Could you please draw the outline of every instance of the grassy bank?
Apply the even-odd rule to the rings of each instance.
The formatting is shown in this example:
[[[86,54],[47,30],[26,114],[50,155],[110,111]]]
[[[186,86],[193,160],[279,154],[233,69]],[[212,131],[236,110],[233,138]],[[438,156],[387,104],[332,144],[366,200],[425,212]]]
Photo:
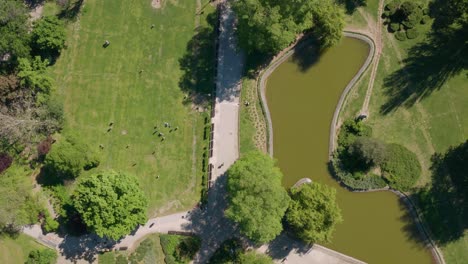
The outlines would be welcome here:
[[[161,9],[152,9],[150,1],[103,1],[91,0],[85,2],[78,20],[69,26],[67,47],[53,68],[59,96],[63,99],[66,116],[65,135],[70,131],[78,132],[89,145],[96,149],[102,145],[100,152],[103,161],[98,169],[110,169],[129,172],[137,176],[142,187],[150,202],[149,215],[166,214],[193,206],[200,198],[202,167],[202,152],[207,143],[203,136],[205,118],[209,116],[209,106],[199,100],[205,90],[211,91],[212,75],[206,74],[210,71],[212,56],[204,56],[200,62],[200,54],[193,51],[203,44],[204,50],[209,50],[212,39],[206,39],[213,30],[212,19],[207,23],[207,17],[213,14],[214,8],[203,1],[199,7],[195,1],[164,2]],[[102,45],[106,39],[111,43],[106,49]],[[189,98],[195,98],[199,104],[193,104]],[[108,131],[110,121],[114,123],[112,129]],[[164,122],[168,122],[172,128],[164,127]],[[163,132],[165,140],[157,135]],[[201,74],[207,75],[200,82]]]
[[[25,235],[21,234],[15,238],[11,238],[6,236],[2,236],[0,240],[0,263],[23,263],[27,260],[29,253],[33,250],[42,249],[46,249],[46,247],[40,244],[33,239]]]

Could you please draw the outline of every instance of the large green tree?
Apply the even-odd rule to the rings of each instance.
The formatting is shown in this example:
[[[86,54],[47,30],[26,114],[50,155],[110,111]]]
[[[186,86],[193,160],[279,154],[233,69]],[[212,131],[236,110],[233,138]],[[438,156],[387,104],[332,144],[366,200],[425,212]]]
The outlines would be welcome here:
[[[6,0],[0,1],[0,62],[4,57],[8,65],[12,62],[16,62],[17,57],[28,57],[30,52],[29,42],[28,27],[27,21],[28,17],[27,10],[22,1],[16,0]]]
[[[285,190],[281,184],[282,174],[278,167],[275,167],[275,161],[268,156],[259,152],[250,152],[239,159],[228,171],[228,181],[227,188],[229,195],[229,207],[226,211],[227,217],[238,223],[243,234],[244,234],[255,242],[265,243],[275,238],[282,230],[282,226],[281,221],[288,206],[290,200]]]
[[[52,55],[56,54],[64,47],[66,38],[64,23],[55,16],[46,16],[37,22],[32,32],[32,40],[35,47],[41,54],[48,55]]]
[[[140,224],[145,224],[146,218],[147,199],[140,188],[135,177],[125,173],[119,173],[112,171],[105,171],[85,177],[79,182],[73,196],[74,204],[82,219],[89,229],[101,237],[107,237],[116,240],[129,233]]]
[[[334,44],[341,38],[341,34],[344,24],[344,12],[337,6],[333,0],[305,0],[287,1],[265,0],[239,0],[234,2],[233,6],[238,18],[238,27],[237,31],[240,46],[249,52],[271,53],[275,53],[289,45],[295,39],[298,34],[310,29],[316,30],[316,34],[321,40],[322,47],[327,47]]]
[[[64,138],[63,138],[53,145],[51,151],[46,155],[45,164],[50,173],[55,173],[57,177],[63,179],[66,178],[74,178],[78,177],[83,169],[89,169],[98,166],[100,162],[97,153],[86,144],[76,135],[71,134]]]
[[[296,235],[307,243],[326,242],[330,242],[335,226],[342,221],[341,212],[336,201],[336,190],[323,184],[313,182],[309,184],[304,184],[296,188],[291,189],[291,196],[292,200],[286,214],[286,220]]]

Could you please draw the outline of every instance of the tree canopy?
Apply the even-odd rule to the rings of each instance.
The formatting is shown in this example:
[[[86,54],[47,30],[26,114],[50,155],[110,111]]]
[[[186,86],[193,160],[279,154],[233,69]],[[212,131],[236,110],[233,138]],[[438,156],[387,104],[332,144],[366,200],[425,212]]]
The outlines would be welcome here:
[[[334,1],[330,0],[308,0],[286,1],[264,0],[238,0],[233,3],[233,8],[237,15],[238,19],[238,27],[237,32],[240,46],[248,52],[275,53],[285,48],[294,41],[297,35],[309,29],[316,30],[317,37],[321,39],[321,46],[326,47],[336,44],[341,37],[341,33],[344,26],[344,13],[342,9],[336,5]]]
[[[20,84],[31,89],[35,93],[36,101],[41,104],[47,101],[48,97],[51,92],[53,86],[52,83],[52,78],[46,74],[46,69],[49,63],[49,60],[42,60],[38,55],[31,61],[25,58],[19,58],[18,72],[18,76],[20,79]]]
[[[27,21],[28,17],[27,10],[22,1],[12,0],[7,1],[0,1],[0,62],[5,55],[5,59],[8,64],[11,62],[16,62],[16,59],[20,57],[28,57],[30,52],[29,41],[30,39],[28,33],[28,25]],[[10,58],[7,59],[9,54]]]
[[[74,205],[84,222],[91,230],[101,237],[107,237],[116,240],[129,233],[139,224],[145,224],[146,218],[147,199],[140,188],[135,177],[125,173],[120,173],[112,171],[105,171],[99,173],[93,174],[81,180],[78,184],[73,196]]]
[[[53,145],[51,150],[47,155],[45,161],[46,168],[52,173],[54,173],[60,178],[74,178],[78,177],[83,169],[90,169],[99,165],[99,158],[95,152],[86,144],[80,140],[78,136],[72,134],[64,138],[63,138]]]
[[[383,163],[387,155],[387,151],[385,143],[377,139],[368,137],[359,137],[350,145],[349,152],[357,158],[362,163],[364,168],[368,168],[372,166],[378,166]]]
[[[330,242],[335,226],[342,221],[341,212],[336,201],[336,190],[323,184],[313,182],[309,184],[304,184],[296,188],[292,188],[290,192],[292,200],[286,214],[286,220],[296,235],[307,243],[326,242]]]
[[[46,55],[52,55],[56,54],[64,47],[66,38],[64,23],[55,16],[46,16],[38,21],[35,26],[32,32],[32,40],[35,47],[41,54]]]
[[[47,248],[48,249],[44,249],[40,250],[41,249],[31,251],[28,256],[28,258],[25,264],[51,264],[56,263],[57,258],[57,254],[54,250]]]
[[[275,167],[275,161],[268,156],[259,152],[250,152],[239,159],[228,171],[228,182],[227,186],[229,202],[229,206],[226,212],[227,217],[239,224],[242,233],[244,234],[255,242],[265,243],[275,238],[282,230],[282,226],[281,221],[288,206],[290,200],[285,190],[281,184],[282,174],[279,168]]]

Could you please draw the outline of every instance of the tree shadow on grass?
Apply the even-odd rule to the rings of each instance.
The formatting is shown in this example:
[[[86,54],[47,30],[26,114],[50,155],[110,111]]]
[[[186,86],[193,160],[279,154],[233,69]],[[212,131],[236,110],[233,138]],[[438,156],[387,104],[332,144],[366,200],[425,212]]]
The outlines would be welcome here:
[[[414,103],[427,97],[434,91],[442,88],[446,81],[455,76],[468,67],[468,46],[466,42],[468,34],[468,26],[466,23],[455,27],[448,25],[442,25],[446,15],[444,12],[433,12],[434,22],[432,29],[424,41],[413,46],[408,52],[409,56],[403,60],[404,66],[391,74],[391,75],[384,79],[384,93],[388,96],[388,100],[381,108],[381,113],[386,114],[390,113],[401,106],[407,107],[411,107]],[[432,5],[432,9],[437,9],[436,5],[445,5],[441,1],[437,1]]]
[[[344,6],[346,13],[349,15],[353,14],[357,9],[358,7],[365,6],[367,5],[366,0],[338,0],[338,3]]]
[[[75,21],[78,15],[79,14],[84,2],[84,0],[70,0],[70,2],[67,2],[64,6],[62,10],[58,15],[59,18],[71,21]]]
[[[186,98],[185,103],[193,102],[197,104],[203,104],[209,101],[212,93],[214,92],[215,84],[216,52],[215,42],[217,35],[216,29],[217,27],[217,19],[216,12],[208,15],[206,19],[209,26],[200,26],[197,30],[197,32],[187,44],[185,54],[179,61],[179,66],[183,74],[179,82],[179,87],[185,92],[189,93],[189,98]]]
[[[468,227],[468,166],[466,162],[468,161],[468,141],[458,146],[450,148],[447,152],[443,154],[437,153],[432,156],[432,183],[430,188],[421,190],[414,195],[419,204],[425,220],[429,227],[433,237],[439,245],[443,245],[461,238]]]

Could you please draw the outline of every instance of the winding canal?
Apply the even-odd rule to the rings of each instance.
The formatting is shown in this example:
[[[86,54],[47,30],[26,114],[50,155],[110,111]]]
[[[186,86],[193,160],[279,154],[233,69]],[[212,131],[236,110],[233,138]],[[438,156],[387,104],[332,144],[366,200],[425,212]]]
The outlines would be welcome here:
[[[370,48],[364,41],[346,37],[340,44],[319,56],[308,45],[294,54],[289,59],[278,66],[268,79],[266,94],[268,106],[272,118],[274,155],[285,176],[283,183],[285,187],[290,187],[299,179],[306,177],[333,187],[337,189],[338,202],[343,214],[344,222],[337,227],[331,244],[323,245],[369,263],[389,264],[400,263],[432,263],[430,252],[424,247],[404,205],[400,203],[396,195],[389,192],[353,193],[342,188],[330,175],[327,169],[329,134],[330,123],[337,103],[343,89],[358,71],[366,59]]]

